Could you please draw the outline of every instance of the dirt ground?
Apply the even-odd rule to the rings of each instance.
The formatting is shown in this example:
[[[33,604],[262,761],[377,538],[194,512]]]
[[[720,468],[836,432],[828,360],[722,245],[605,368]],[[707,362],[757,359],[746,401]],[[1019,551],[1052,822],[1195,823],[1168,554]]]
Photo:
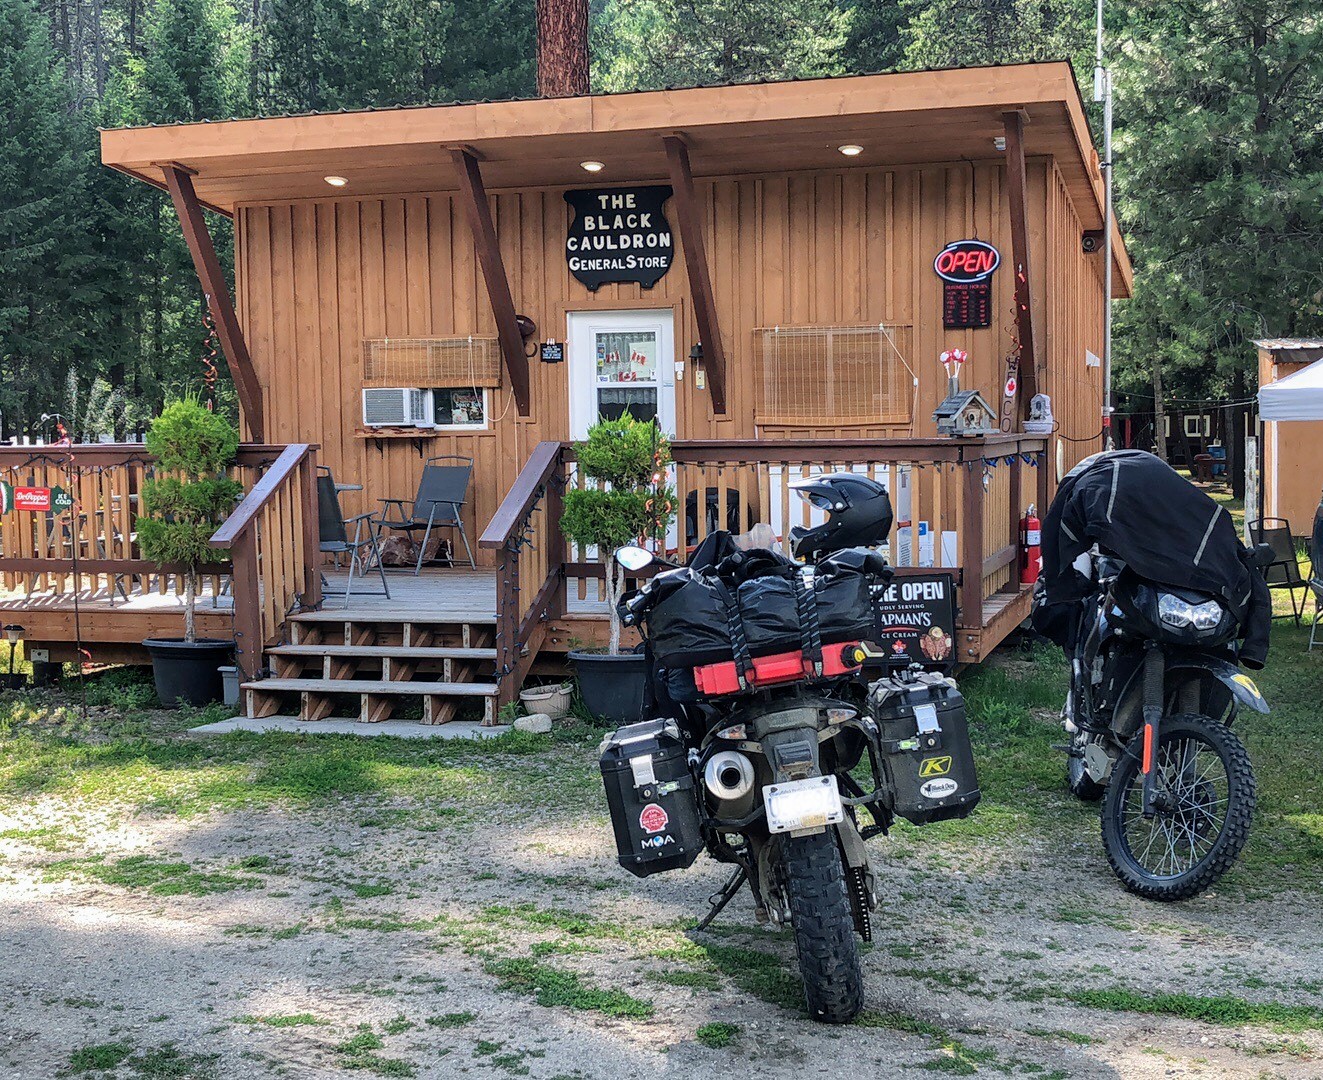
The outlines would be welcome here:
[[[637,881],[618,869],[604,814],[585,786],[582,806],[498,805],[477,816],[448,815],[426,799],[345,798],[330,806],[180,816],[90,810],[66,799],[35,799],[0,820],[0,1073],[18,1078],[76,1075],[239,1077],[348,1075],[533,1077],[1030,1075],[1064,1077],[1323,1076],[1323,916],[1316,897],[1217,895],[1179,906],[1154,906],[1124,895],[1105,866],[1087,812],[1055,839],[989,841],[964,849],[913,831],[875,846],[886,898],[865,963],[868,1009],[861,1024],[839,1030],[810,1023],[793,1002],[793,955],[785,934],[755,928],[746,895],[704,936],[685,931],[723,874],[706,858],[686,872]],[[1131,1010],[1126,994],[1192,996],[1212,1022]],[[529,770],[570,769],[563,747],[526,760]],[[1237,1023],[1236,1003],[1248,1000],[1287,1008]]]

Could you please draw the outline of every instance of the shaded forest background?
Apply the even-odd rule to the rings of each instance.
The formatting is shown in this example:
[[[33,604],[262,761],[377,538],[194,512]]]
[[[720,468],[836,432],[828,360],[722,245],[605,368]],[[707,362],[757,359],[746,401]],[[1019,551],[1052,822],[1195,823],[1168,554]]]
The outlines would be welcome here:
[[[205,338],[200,291],[166,196],[99,166],[97,127],[532,95],[534,91],[534,0],[0,0],[0,436],[52,437],[57,412],[77,439],[138,432],[167,396],[198,386]],[[1245,397],[1254,389],[1252,337],[1323,334],[1323,17],[1315,0],[1108,0],[1108,38],[1116,89],[1118,208],[1138,270],[1137,298],[1117,306],[1118,405],[1151,405],[1153,368],[1160,364],[1166,398]],[[1092,84],[1093,0],[592,0],[592,87],[603,91],[1069,57],[1085,90]],[[218,250],[231,249],[228,221],[212,219]],[[223,382],[221,399],[232,408],[232,389]]]

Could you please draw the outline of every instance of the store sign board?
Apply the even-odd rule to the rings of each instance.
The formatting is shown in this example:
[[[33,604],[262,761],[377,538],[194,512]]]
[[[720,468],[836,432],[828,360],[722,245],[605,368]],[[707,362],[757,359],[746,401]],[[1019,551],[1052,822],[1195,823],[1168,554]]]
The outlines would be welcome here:
[[[674,255],[674,243],[671,229],[663,213],[663,206],[674,192],[670,185],[653,185],[641,187],[568,190],[563,196],[575,213],[567,233],[566,256],[569,269],[576,279],[594,292],[605,283],[638,283],[649,289],[670,269]]]
[[[991,325],[991,283],[993,274],[1000,263],[1000,254],[992,244],[976,239],[964,239],[948,243],[935,257],[934,270],[943,281],[943,324],[945,329],[970,329],[985,328]]]
[[[889,663],[901,664],[944,665],[955,663],[955,578],[950,572],[935,572],[926,574],[896,576],[876,598],[878,644]]]

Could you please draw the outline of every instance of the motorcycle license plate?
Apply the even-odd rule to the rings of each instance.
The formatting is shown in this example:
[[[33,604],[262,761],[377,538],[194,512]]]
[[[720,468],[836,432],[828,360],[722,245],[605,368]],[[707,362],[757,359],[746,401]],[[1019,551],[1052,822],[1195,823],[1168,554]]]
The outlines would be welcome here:
[[[822,776],[764,786],[763,793],[769,829],[773,833],[804,830],[838,823],[844,819],[843,807],[835,776]]]

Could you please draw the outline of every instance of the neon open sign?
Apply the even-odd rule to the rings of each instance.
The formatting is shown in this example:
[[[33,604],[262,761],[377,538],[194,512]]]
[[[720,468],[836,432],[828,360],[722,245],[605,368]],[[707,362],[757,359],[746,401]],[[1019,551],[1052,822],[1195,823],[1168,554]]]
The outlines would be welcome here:
[[[1000,255],[995,247],[983,241],[972,239],[951,242],[935,257],[934,266],[936,273],[945,281],[958,284],[963,284],[988,280],[1000,264]]]

